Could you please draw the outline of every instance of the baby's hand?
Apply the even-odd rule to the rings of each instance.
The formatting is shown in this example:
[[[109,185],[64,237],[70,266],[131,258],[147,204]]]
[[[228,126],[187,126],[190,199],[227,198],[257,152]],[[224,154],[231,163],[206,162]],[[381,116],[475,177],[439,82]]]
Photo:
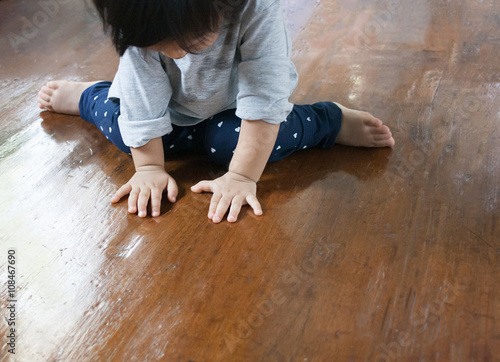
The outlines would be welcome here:
[[[252,207],[256,215],[262,215],[262,209],[260,204],[256,197],[256,182],[243,176],[230,171],[220,177],[211,181],[202,181],[191,187],[192,192],[200,193],[204,191],[213,193],[209,209],[208,216],[214,223],[220,223],[229,207],[230,209],[227,219],[230,222],[235,222],[240,212],[242,206],[248,204]]]
[[[128,209],[129,213],[134,213],[138,212],[138,217],[145,217],[147,214],[147,205],[150,198],[151,198],[152,217],[160,216],[160,209],[163,190],[167,189],[168,194],[168,198],[171,202],[175,202],[178,192],[178,188],[175,181],[165,170],[162,166],[143,166],[136,169],[136,172],[132,178],[115,193],[111,200],[112,203],[116,203],[125,195],[130,194],[128,201]]]

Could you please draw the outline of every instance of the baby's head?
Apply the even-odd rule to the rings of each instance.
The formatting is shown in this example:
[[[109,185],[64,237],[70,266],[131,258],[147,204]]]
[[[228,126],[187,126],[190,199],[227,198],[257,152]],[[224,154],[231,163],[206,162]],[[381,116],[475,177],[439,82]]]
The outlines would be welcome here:
[[[99,13],[105,28],[110,30],[113,43],[120,55],[124,54],[127,48],[131,46],[161,51],[166,55],[173,58],[181,58],[187,53],[199,51],[211,45],[216,39],[224,20],[229,18],[244,5],[245,0],[92,0]]]

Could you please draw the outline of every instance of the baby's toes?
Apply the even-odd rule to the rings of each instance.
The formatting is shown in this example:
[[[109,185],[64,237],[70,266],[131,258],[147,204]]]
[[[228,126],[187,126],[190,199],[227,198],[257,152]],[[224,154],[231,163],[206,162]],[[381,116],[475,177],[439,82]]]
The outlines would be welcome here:
[[[40,99],[38,99],[38,106],[40,109],[49,110],[50,110],[50,104],[47,102]]]
[[[393,136],[390,134],[378,134],[380,135],[375,135],[373,136],[373,140],[377,141],[381,141],[386,140],[391,138]]]
[[[371,131],[371,134],[374,135],[387,135],[392,136],[392,134],[388,126],[382,125],[384,126],[377,127],[373,127]]]
[[[366,114],[370,117],[363,121],[365,126],[373,127],[377,128],[381,126],[382,126],[383,122],[380,120],[368,114]]]
[[[384,140],[380,141],[374,141],[374,147],[380,147],[378,148],[385,147],[392,147],[394,146],[394,142],[391,140]]]
[[[44,109],[51,110],[50,97],[41,93],[40,92],[37,98],[39,108]]]
[[[379,134],[383,134],[388,133],[388,128],[385,126],[382,126],[378,127],[372,127],[370,131],[371,134],[375,135]]]
[[[388,147],[392,147],[391,148],[395,146],[395,142],[394,138],[390,137],[389,139],[382,141],[379,142],[384,142],[384,146]]]
[[[60,87],[58,85],[59,83],[59,81],[49,81],[45,87],[43,88],[47,88],[53,90],[55,90]]]
[[[373,140],[373,146],[376,147],[393,147],[395,143],[394,139],[390,136],[386,137],[387,136],[375,136]]]
[[[52,96],[46,93],[43,90],[38,93],[38,100],[42,100],[46,102],[50,102],[51,97]]]
[[[51,96],[54,94],[54,89],[47,86],[43,86],[40,91],[40,93],[43,93],[48,95]]]

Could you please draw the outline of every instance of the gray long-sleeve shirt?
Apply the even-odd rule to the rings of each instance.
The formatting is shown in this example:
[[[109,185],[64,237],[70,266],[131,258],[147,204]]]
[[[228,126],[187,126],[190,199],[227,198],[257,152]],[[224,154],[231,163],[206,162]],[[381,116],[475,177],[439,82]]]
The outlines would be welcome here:
[[[207,49],[176,60],[166,57],[162,53],[130,47],[121,58],[118,70],[107,97],[120,99],[121,114],[118,121],[124,142],[128,147],[140,147],[154,138],[160,137],[172,131],[172,124],[180,126],[194,125],[224,110],[236,108],[236,116],[246,120],[262,120],[276,125],[285,120],[292,108],[289,98],[297,84],[297,72],[290,58],[291,40],[285,25],[279,0],[248,0],[238,21],[224,24],[215,43]]]

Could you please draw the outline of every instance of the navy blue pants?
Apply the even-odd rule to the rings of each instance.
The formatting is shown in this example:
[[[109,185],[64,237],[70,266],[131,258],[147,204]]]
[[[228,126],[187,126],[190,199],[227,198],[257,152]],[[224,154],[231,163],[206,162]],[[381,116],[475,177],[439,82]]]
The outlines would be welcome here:
[[[342,113],[339,107],[331,102],[321,102],[311,105],[295,105],[286,120],[281,123],[276,143],[268,162],[278,161],[288,156],[297,150],[315,147],[326,149],[333,147],[341,126]],[[212,161],[219,164],[229,164],[237,144],[241,123],[241,119],[237,117],[234,109],[224,111],[194,126],[173,126],[173,131],[162,138],[166,160],[171,155],[179,155],[187,152],[198,151],[208,154]],[[82,95],[79,104],[80,115],[84,120],[97,126],[106,137],[123,152],[130,154],[130,149],[123,142],[118,123],[120,112],[119,102],[106,99],[111,82],[99,82],[85,90]]]

